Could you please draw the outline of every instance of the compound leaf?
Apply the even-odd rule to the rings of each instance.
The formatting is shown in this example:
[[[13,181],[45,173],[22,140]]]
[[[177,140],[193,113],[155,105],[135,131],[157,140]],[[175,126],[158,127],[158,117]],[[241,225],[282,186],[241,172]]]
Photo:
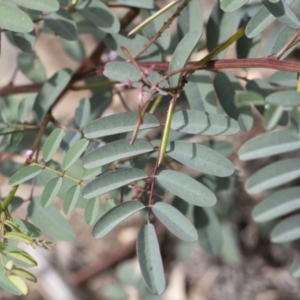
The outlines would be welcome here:
[[[168,229],[170,231],[179,238],[187,242],[193,242],[197,241],[198,237],[197,231],[188,219],[175,208],[167,203],[161,202],[156,202],[152,208],[152,210],[155,215]]]
[[[88,183],[83,189],[82,195],[86,199],[90,199],[104,194],[115,189],[126,185],[132,182],[147,178],[147,174],[143,170],[134,168],[128,169],[122,169],[104,174],[98,177],[94,180]]]
[[[251,194],[257,193],[284,184],[293,180],[300,177],[300,158],[287,158],[289,159],[284,159],[271,164],[265,167],[258,171],[250,177],[246,183],[246,190]]]
[[[252,212],[252,216],[255,222],[266,222],[294,211],[300,208],[300,187],[292,187],[290,188],[282,189],[278,191],[273,193],[259,203],[255,206]]]
[[[140,139],[136,139],[133,144],[130,145],[130,139],[123,139],[110,143],[99,148],[86,154],[83,159],[83,164],[84,168],[90,169],[105,165],[118,160],[138,155],[143,154],[149,152],[153,150],[153,146],[148,142],[144,140]]]
[[[112,115],[98,119],[92,121],[87,124],[86,125],[83,130],[85,137],[90,138],[95,138],[102,137],[110,135],[117,134],[134,130],[139,119],[139,114],[135,112],[125,112],[121,113]],[[157,127],[160,125],[159,122],[152,114],[146,113],[143,117],[143,121],[139,129],[145,129]]]
[[[140,266],[143,277],[147,286],[152,293],[159,295],[163,293],[166,284],[165,281],[163,265],[160,250],[159,245],[153,224],[145,224],[141,229],[138,236],[137,243],[137,253]]]
[[[101,238],[103,237],[119,224],[126,220],[129,217],[138,211],[139,211],[145,208],[145,207],[141,202],[135,201],[128,201],[116,206],[115,206],[109,210],[98,220],[93,229],[93,234],[95,238]]]
[[[213,206],[216,202],[216,198],[214,194],[207,188],[199,182],[192,178],[182,173],[170,170],[164,170],[159,173],[157,177],[157,181],[165,188],[180,198],[188,202],[197,206]]]
[[[207,174],[215,175],[221,177],[225,177],[230,175],[234,172],[234,168],[231,162],[222,155],[202,145],[197,144],[184,141],[175,141],[170,143],[170,150],[166,152],[167,155],[180,162],[185,165]]]

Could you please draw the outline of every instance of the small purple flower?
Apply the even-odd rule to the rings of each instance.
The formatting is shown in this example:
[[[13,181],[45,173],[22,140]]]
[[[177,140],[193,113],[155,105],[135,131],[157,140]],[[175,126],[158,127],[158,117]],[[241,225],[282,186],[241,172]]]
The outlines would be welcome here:
[[[30,149],[31,150],[27,150],[26,153],[26,157],[27,159],[31,159],[33,155],[33,151]]]

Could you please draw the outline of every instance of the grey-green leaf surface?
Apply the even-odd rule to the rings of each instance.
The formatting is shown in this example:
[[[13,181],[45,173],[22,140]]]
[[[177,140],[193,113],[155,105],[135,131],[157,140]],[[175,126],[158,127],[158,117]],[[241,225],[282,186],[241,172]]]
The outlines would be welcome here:
[[[293,134],[299,138],[300,138],[300,108],[299,106],[292,108],[291,117],[291,122],[290,127],[292,131]]]
[[[297,84],[297,73],[295,72],[282,71],[278,71],[269,77],[269,82],[273,84],[282,85],[294,88]]]
[[[200,70],[195,72],[189,76],[189,80],[184,87],[184,91],[189,103],[192,110],[205,111],[211,113],[218,113],[217,102],[217,98],[212,81],[212,76],[211,72],[203,71]],[[197,1],[193,1],[189,3],[197,3]]]
[[[85,199],[90,199],[104,194],[108,192],[118,188],[126,185],[132,182],[147,178],[147,174],[143,170],[134,168],[128,169],[122,169],[112,172],[106,173],[98,177],[94,180],[88,183],[84,188],[82,194]]]
[[[271,188],[276,187],[291,181],[299,177],[300,177],[300,158],[288,158],[270,164],[263,168],[258,171],[251,176],[246,183],[246,190],[251,194],[257,193]]]
[[[82,140],[77,141],[66,153],[62,162],[62,166],[64,170],[66,170],[75,163],[75,161],[79,159],[79,158],[83,153],[86,149],[88,147],[89,141],[85,139],[80,139]]]
[[[259,94],[255,92],[249,91],[240,91],[242,92],[238,92],[234,97],[234,102],[237,107],[247,106],[256,105],[264,105],[265,103],[265,99]]]
[[[146,284],[150,291],[154,294],[160,295],[164,292],[166,283],[165,282],[164,272],[162,260],[159,245],[153,224],[145,224],[141,229],[138,236],[137,243],[137,253],[140,266],[142,274]]]
[[[143,33],[144,34],[146,38],[151,39],[163,26],[167,21],[167,18],[165,14],[161,14],[161,15],[157,17],[142,29]],[[160,36],[156,41],[156,43],[160,45],[165,51],[169,48],[171,40],[171,33],[170,28],[167,28]],[[155,13],[159,8],[157,6],[155,10],[143,9],[141,11],[141,16],[143,20],[145,20]]]
[[[290,188],[282,189],[273,193],[259,203],[255,206],[252,212],[252,216],[255,222],[266,222],[282,216],[291,212],[295,211],[300,208],[300,187],[292,187]]]
[[[75,116],[74,121],[76,124],[80,129],[88,122],[90,113],[91,111],[91,106],[90,102],[88,98],[84,98],[80,100],[80,103],[75,112]]]
[[[287,26],[291,28],[298,29],[300,26],[300,22],[299,20],[286,2],[288,1],[280,0],[272,1],[266,0],[262,0],[262,3],[267,9],[275,18],[283,23]]]
[[[9,185],[14,186],[18,185],[27,181],[35,177],[42,172],[42,168],[41,168],[37,166],[25,166],[27,167],[23,167],[12,176],[8,181]]]
[[[4,270],[1,270],[0,273],[0,287],[7,291],[8,292],[14,295],[22,295],[22,292],[9,280],[7,276],[4,272]],[[1,11],[1,7],[0,5],[0,9]]]
[[[96,177],[102,173],[104,172],[102,167],[97,167],[99,168],[85,170],[82,176],[83,181],[84,180],[88,180],[92,178]]]
[[[103,237],[119,224],[126,220],[129,217],[135,213],[145,208],[145,207],[141,202],[135,201],[128,201],[116,206],[115,206],[109,210],[98,220],[93,229],[93,236],[96,238],[101,238]]]
[[[271,232],[270,238],[273,243],[283,243],[290,242],[296,240],[300,238],[300,214],[296,214],[283,220],[276,225]]]
[[[159,173],[157,177],[157,181],[165,188],[180,198],[188,202],[197,206],[202,206],[207,207],[212,206],[217,202],[215,195],[207,188],[199,182],[192,178],[182,173],[176,171],[168,170],[164,170]]]
[[[171,129],[182,132],[190,134],[211,135],[228,135],[237,133],[240,129],[239,124],[235,120],[223,115],[219,114],[210,113],[202,111],[184,110],[177,112],[173,115],[171,125]]]
[[[166,153],[169,156],[185,165],[207,174],[215,175],[221,177],[225,177],[230,175],[234,172],[234,168],[231,162],[226,158],[222,155],[209,148],[202,145],[197,144],[184,141],[175,141],[170,143],[170,146]]]
[[[16,32],[24,33],[31,32],[34,28],[33,22],[32,21],[25,12],[24,12],[16,7],[3,3],[0,3],[0,28]]]
[[[51,29],[54,33],[67,40],[73,41],[77,40],[77,27],[71,16],[65,9],[61,8],[58,11],[44,16],[45,25]]]
[[[90,200],[89,200],[85,208],[84,215],[84,219],[87,224],[92,225],[94,224],[97,218],[99,212],[100,206],[99,200],[97,197]]]
[[[197,231],[188,219],[175,208],[167,203],[161,202],[156,202],[152,208],[154,214],[168,229],[170,231],[179,238],[187,242],[193,242],[197,241],[198,237]]]
[[[240,128],[244,131],[248,132],[252,128],[253,124],[253,116],[250,107],[237,107],[234,103],[234,99],[236,95],[239,92],[243,90],[242,87],[237,79],[233,74],[229,73],[219,73],[215,78],[214,82],[215,90],[217,94],[221,104],[224,110],[228,116],[238,121]]]
[[[59,2],[56,0],[25,0],[27,1],[21,0],[13,0],[17,5],[31,9],[39,11],[45,11],[50,12],[57,11],[59,8]]]
[[[6,35],[11,42],[23,51],[29,53],[33,51],[34,46],[36,39],[35,31],[34,30],[32,31],[27,33],[23,33],[7,31],[6,34]]]
[[[28,208],[28,214],[32,221],[37,227],[41,229],[42,233],[43,233],[55,239],[66,241],[70,241],[74,239],[75,233],[73,229],[67,221],[65,220],[54,206],[50,206],[46,208],[43,208],[40,202],[40,197],[34,197],[30,204]]]
[[[201,36],[202,32],[202,31],[198,29],[194,29],[184,36],[184,37],[180,42],[176,48],[172,56],[172,58],[169,65],[168,73],[170,73],[184,67],[188,61],[193,51]],[[177,86],[180,81],[182,78],[183,74],[181,73],[177,73],[169,78],[170,85],[173,87]]]
[[[62,186],[63,180],[63,178],[61,177],[55,177],[49,181],[45,187],[41,196],[41,203],[43,207],[47,207],[51,204],[58,194]]]
[[[107,77],[121,82],[132,81],[139,81],[141,78],[141,74],[133,64],[126,62],[118,61],[114,61],[116,62],[108,62],[105,66],[105,68],[103,74]]]
[[[78,13],[88,20],[94,24],[100,29],[105,32],[110,33],[115,33],[119,32],[120,28],[120,23],[117,17],[103,2],[94,0],[82,0],[79,5],[77,5],[76,9]]]
[[[128,59],[128,58],[121,49],[120,47],[123,46],[130,52],[132,56],[135,56],[140,50],[143,46],[149,42],[147,38],[141,35],[137,34],[129,38],[124,36],[120,34],[110,34],[104,37],[104,41],[108,49],[115,51],[118,55],[124,59]],[[143,53],[139,56],[138,61],[161,61],[161,53],[157,45],[153,44]]]
[[[198,240],[201,248],[207,255],[214,256],[218,255],[220,253],[222,245],[222,234],[220,224],[213,209],[209,208],[204,208],[195,206],[193,212],[194,220],[194,224],[198,233]]]
[[[65,198],[63,202],[63,210],[65,214],[67,214],[71,213],[73,209],[74,209],[79,198],[81,189],[80,190],[80,185],[76,184],[77,185],[73,185],[67,192]]]
[[[220,8],[220,4],[216,3],[211,14],[207,23],[206,29],[207,41],[207,48],[210,53],[213,50],[232,35],[234,23],[233,22],[233,15],[229,12],[225,12]],[[224,57],[227,51],[223,50],[222,52],[215,57],[220,59]]]
[[[273,129],[278,123],[283,114],[283,108],[282,106],[270,105],[265,109],[263,116],[263,123],[265,130],[267,130],[268,131]]]
[[[202,145],[206,147],[208,147],[218,153],[226,157],[230,156],[233,152],[233,145],[232,143],[227,141],[211,139],[200,143]]]
[[[26,77],[27,77],[33,82],[43,82],[47,79],[46,75],[45,70],[40,60],[33,51],[30,53],[20,53],[17,58],[18,67]]]
[[[25,220],[19,219],[15,219],[14,217],[13,221],[19,228],[19,229],[21,232],[33,237],[39,237],[41,233],[41,230],[31,223]]]
[[[244,5],[244,4],[248,2],[248,0],[221,0],[220,2],[220,6],[222,10],[231,12],[239,8]]]
[[[262,134],[254,138],[249,140],[241,146],[241,147],[238,151],[239,158],[242,160],[248,160],[260,158],[267,157],[278,154],[292,151],[300,149],[300,139],[296,138],[290,130],[285,129],[285,130],[276,131]]]
[[[281,91],[279,92],[273,93],[266,97],[266,102],[271,104],[274,105],[280,105],[285,107],[289,106],[290,107],[295,106],[299,106],[300,104],[300,92],[296,91]]]
[[[130,139],[122,139],[108,144],[86,154],[83,159],[83,164],[84,168],[89,169],[105,165],[118,160],[142,154],[147,153],[153,150],[153,146],[148,142],[144,140],[140,139],[136,139],[133,144],[130,145]]]
[[[53,157],[55,153],[58,149],[63,137],[64,133],[62,129],[58,128],[55,128],[47,138],[44,143],[42,150],[42,153],[44,161],[47,162]]]
[[[293,263],[290,269],[290,273],[291,273],[293,277],[299,278],[300,276],[300,257],[298,257]]]
[[[67,40],[62,38],[60,38],[60,41],[63,48],[67,55],[72,59],[77,62],[82,62],[85,58],[85,51],[83,43],[80,38],[74,41]]]
[[[33,109],[33,114],[36,121],[41,122],[53,103],[64,89],[71,79],[72,73],[69,69],[61,69],[56,73],[48,80],[44,83],[37,96],[35,102]]]
[[[83,130],[85,137],[90,138],[97,138],[120,133],[132,131],[134,130],[139,119],[138,113],[134,112],[123,112],[125,113],[114,114],[109,116],[94,120],[86,124]],[[139,129],[145,129],[158,127],[160,125],[158,120],[152,114],[146,113],[143,117],[143,121]]]
[[[142,8],[149,9],[153,9],[154,7],[154,0],[121,0],[117,0],[117,3],[122,4],[126,6]]]

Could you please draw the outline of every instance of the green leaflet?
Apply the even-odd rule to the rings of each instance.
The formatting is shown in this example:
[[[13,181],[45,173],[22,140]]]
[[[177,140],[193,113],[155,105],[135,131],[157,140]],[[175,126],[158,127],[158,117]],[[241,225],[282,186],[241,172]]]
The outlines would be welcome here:
[[[100,205],[98,197],[97,197],[88,201],[88,202],[85,208],[84,215],[85,222],[90,225],[93,225],[95,222],[97,218],[99,211]]]
[[[74,231],[70,224],[64,219],[55,207],[51,206],[44,208],[41,205],[39,197],[35,197],[31,202],[28,208],[28,212],[29,216],[34,224],[39,228],[40,228],[43,233],[55,239],[66,241],[70,241],[74,239],[75,235]]]
[[[157,181],[165,188],[180,198],[188,202],[197,206],[213,206],[216,202],[216,197],[212,192],[199,182],[192,178],[182,173],[174,171],[168,170],[164,170],[159,173],[157,177]]]
[[[188,61],[195,47],[201,36],[202,32],[202,31],[198,29],[194,29],[184,36],[184,37],[180,42],[176,48],[172,56],[172,58],[169,65],[168,73],[170,73],[184,67]],[[177,73],[177,74],[172,76],[169,78],[170,84],[173,87],[177,86],[180,81],[182,78],[183,74],[181,73]]]
[[[265,109],[263,116],[263,123],[265,130],[267,130],[268,131],[273,129],[278,123],[281,118],[283,113],[283,109],[281,106],[271,105]]]
[[[80,191],[81,191],[80,185],[73,185],[67,192],[65,198],[63,202],[63,210],[65,214],[69,214],[74,208],[75,207],[80,195]]]
[[[175,113],[172,118],[171,129],[182,132],[191,134],[212,135],[228,135],[233,134],[238,132],[240,128],[239,125],[235,120],[223,115],[219,114],[215,114],[201,111],[184,110]]]
[[[262,3],[274,17],[283,23],[287,26],[292,28],[297,29],[300,27],[300,22],[299,20],[290,8],[288,4],[288,1],[281,0],[273,1],[266,0],[262,0]]]
[[[13,219],[13,221],[19,228],[19,229],[21,232],[33,237],[39,237],[41,233],[40,229],[35,226],[31,223],[28,222],[28,221],[20,219]]]
[[[134,112],[126,112],[124,113],[114,114],[109,116],[94,120],[86,124],[83,130],[85,137],[90,138],[95,138],[102,137],[110,135],[117,134],[134,130],[138,121],[139,117],[138,113]],[[146,113],[143,117],[143,122],[140,127],[140,129],[145,129],[157,127],[160,125],[157,119],[151,114]]]
[[[18,185],[27,181],[35,177],[42,172],[42,169],[40,167],[36,166],[25,166],[27,167],[23,167],[9,179],[9,185],[14,186]]]
[[[218,140],[210,139],[210,140],[202,142],[199,144],[211,149],[220,154],[226,157],[230,156],[233,152],[233,146],[231,142],[226,141],[222,140]]]
[[[17,58],[18,67],[20,68],[21,72],[33,82],[43,82],[47,79],[46,75],[45,70],[39,58],[38,58],[34,52],[30,52],[32,53],[20,53]]]
[[[54,12],[45,16],[44,18],[45,22],[45,25],[51,29],[54,33],[67,40],[74,41],[78,39],[77,32],[77,27],[71,16],[65,9],[61,8],[56,12]]]
[[[129,217],[138,211],[139,211],[145,208],[145,206],[141,203],[137,201],[129,201],[116,206],[115,206],[108,211],[98,220],[93,229],[93,234],[95,238],[101,238],[103,237],[119,224],[126,220]]]
[[[152,224],[145,224],[141,229],[138,236],[137,243],[137,253],[140,266],[143,277],[147,286],[152,293],[159,295],[164,292],[166,283],[165,282],[164,271],[158,242],[154,227]]]
[[[76,124],[80,129],[88,122],[90,113],[91,113],[91,105],[89,99],[85,98],[84,98],[80,100],[80,103],[75,112],[75,118],[74,120]]]
[[[230,12],[235,10],[242,6],[249,1],[247,0],[222,0],[220,1],[221,5],[221,9],[225,11],[230,11]]]
[[[300,104],[300,92],[294,91],[281,91],[279,92],[273,93],[266,97],[266,102],[271,104],[274,105],[280,105],[285,107],[294,106],[299,106]]]
[[[154,7],[154,0],[121,0],[117,0],[118,3],[126,6],[142,8],[149,9],[153,9]]]
[[[49,181],[45,187],[41,196],[41,203],[43,207],[47,207],[51,204],[58,194],[62,186],[63,182],[63,178],[61,177],[55,177]]]
[[[88,147],[89,141],[85,139],[80,139],[82,140],[77,141],[66,153],[62,162],[62,166],[64,170],[66,170],[70,167],[76,162],[86,149]]]
[[[295,211],[300,208],[300,187],[292,187],[290,188],[282,189],[278,191],[273,193],[259,203],[255,206],[252,212],[252,216],[255,222],[266,222],[282,216],[291,212]]]
[[[300,277],[300,258],[298,257],[293,263],[290,269],[291,274],[295,277],[298,278]]]
[[[19,48],[23,51],[29,53],[31,53],[33,50],[36,39],[35,31],[33,29],[33,31],[26,33],[21,33],[8,31],[7,30],[6,35],[12,44],[13,44]]]
[[[167,203],[161,202],[156,202],[152,208],[152,210],[155,215],[168,229],[170,231],[179,238],[187,242],[193,242],[197,241],[198,237],[197,231],[188,219],[175,208]]]
[[[250,177],[246,183],[246,189],[248,193],[252,194],[264,191],[271,188],[276,187],[291,181],[299,177],[300,175],[300,158],[287,158],[289,159],[284,159],[271,164],[261,169],[255,173]]]
[[[22,295],[22,293],[8,278],[3,272],[0,272],[0,287],[12,294],[15,295]],[[1,10],[1,6],[0,8]]]
[[[241,146],[241,147],[238,151],[239,158],[242,160],[249,160],[258,158],[267,157],[274,155],[291,151],[296,150],[300,148],[300,140],[296,138],[290,130],[282,130],[278,131],[262,134],[254,138],[249,140]]]
[[[48,80],[44,83],[37,96],[35,102],[33,109],[33,114],[36,121],[41,122],[49,109],[54,102],[67,85],[71,79],[72,73],[69,69],[61,69],[56,73]]]
[[[110,33],[115,33],[119,32],[120,28],[120,23],[117,17],[103,2],[94,0],[82,0],[76,8],[77,12],[85,18],[94,24],[100,29],[105,32]]]
[[[234,102],[237,107],[247,106],[256,105],[264,105],[265,103],[265,99],[259,94],[255,92],[248,91],[244,91],[236,94],[234,98]]]
[[[239,92],[243,91],[242,87],[235,76],[230,73],[220,73],[215,77],[214,84],[215,90],[218,96],[220,102],[224,110],[229,117],[235,119],[239,124],[242,130],[248,132],[252,128],[253,124],[253,116],[250,107],[238,107],[234,104],[234,100],[236,96]]]
[[[42,153],[44,161],[47,162],[52,159],[52,158],[59,147],[60,144],[63,138],[64,133],[62,129],[58,128],[55,128],[47,138],[44,143],[42,150]]]
[[[85,199],[90,199],[104,194],[108,192],[118,188],[126,185],[132,182],[147,178],[147,174],[143,170],[134,168],[128,169],[121,169],[116,171],[103,174],[87,184],[83,189],[82,194]]]
[[[207,174],[215,175],[221,177],[225,177],[230,175],[234,172],[234,168],[231,162],[222,155],[214,151],[207,147],[197,144],[184,141],[175,141],[170,143],[169,150],[165,153],[169,156],[185,165]]]
[[[234,23],[233,22],[233,15],[229,12],[225,12],[220,8],[220,4],[216,3],[211,14],[207,23],[206,29],[207,41],[207,48],[209,52],[213,51],[213,50],[232,35]],[[219,58],[219,59],[224,57],[227,51],[223,51],[215,57],[216,59]]]
[[[298,106],[296,107],[294,107],[291,114],[291,123],[290,127],[294,136],[300,137],[300,107]]]
[[[121,49],[121,46],[124,46],[130,52],[132,56],[136,55],[144,45],[150,41],[142,35],[137,34],[129,38],[124,36],[120,34],[110,34],[105,36],[104,41],[108,49],[115,51],[119,56],[126,60],[128,58]],[[158,46],[153,43],[144,53],[139,56],[139,61],[161,61],[162,57],[160,52]]]
[[[10,275],[9,277],[8,275],[8,278],[16,287],[23,295],[27,295],[28,293],[28,288],[26,284],[23,279],[18,276],[14,275]]]
[[[11,6],[4,3],[0,3],[0,28],[5,29],[12,31],[23,33],[31,32],[34,28],[33,22],[31,20],[26,13],[16,7]]]
[[[86,55],[85,52],[84,46],[82,41],[79,37],[77,40],[73,41],[68,40],[61,38],[60,37],[60,41],[63,48],[67,55],[72,59],[77,62],[82,62],[85,58]]]
[[[296,240],[300,238],[300,215],[298,214],[287,218],[278,223],[273,229],[271,233],[271,241],[274,243],[283,243],[290,242]]]
[[[4,253],[8,258],[13,260],[13,261],[17,263],[21,262],[25,264],[26,267],[30,267],[37,266],[37,261],[29,254],[24,251],[20,250],[15,250],[5,249],[8,251]]]
[[[222,245],[222,236],[221,227],[217,217],[214,212],[212,208],[203,208],[195,206],[193,212],[194,220],[194,224],[196,228],[198,235],[198,240],[201,248],[207,255],[214,256],[218,255],[220,253]]]
[[[57,11],[59,8],[59,2],[56,0],[25,0],[27,1],[21,0],[11,0],[14,2],[18,5],[21,6],[31,9],[39,11],[45,11],[50,12]]]
[[[83,159],[83,165],[85,169],[90,169],[105,165],[118,160],[138,155],[143,154],[149,152],[153,150],[153,146],[148,142],[144,140],[140,139],[136,139],[134,143],[130,145],[130,139],[122,139],[124,140],[119,140],[108,144],[101,147],[93,151],[86,154]]]

